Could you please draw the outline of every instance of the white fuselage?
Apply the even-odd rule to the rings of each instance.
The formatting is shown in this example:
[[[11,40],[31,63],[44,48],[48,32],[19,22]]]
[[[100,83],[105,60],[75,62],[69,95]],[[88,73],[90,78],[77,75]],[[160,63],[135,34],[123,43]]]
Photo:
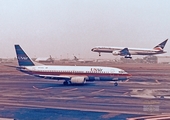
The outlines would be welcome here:
[[[120,80],[118,79],[126,80],[128,79],[130,75],[126,72],[123,70],[118,68],[108,67],[90,66],[48,66],[45,65],[41,66],[30,66],[24,67],[21,69],[19,70],[26,73],[32,75],[45,78],[60,79],[70,79],[71,77],[80,76],[86,78],[86,80]]]
[[[128,48],[129,51],[131,55],[151,55],[158,54],[167,53],[165,51],[161,50],[152,49],[140,48]],[[102,46],[98,46],[96,47],[95,47],[91,50],[94,52],[96,52],[103,53],[101,52],[106,53],[112,53],[116,51],[120,51],[126,47],[116,47]]]

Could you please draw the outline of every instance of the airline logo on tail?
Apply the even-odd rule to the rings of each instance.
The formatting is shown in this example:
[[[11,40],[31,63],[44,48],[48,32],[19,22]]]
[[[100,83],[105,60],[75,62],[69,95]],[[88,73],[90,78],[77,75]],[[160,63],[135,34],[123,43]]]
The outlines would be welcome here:
[[[18,60],[28,60],[28,57],[18,57]]]
[[[168,40],[167,38],[166,40],[154,47],[154,50],[164,51],[163,50]]]
[[[18,61],[19,66],[34,66],[34,64],[31,60],[22,49],[19,45],[15,45],[15,49]]]

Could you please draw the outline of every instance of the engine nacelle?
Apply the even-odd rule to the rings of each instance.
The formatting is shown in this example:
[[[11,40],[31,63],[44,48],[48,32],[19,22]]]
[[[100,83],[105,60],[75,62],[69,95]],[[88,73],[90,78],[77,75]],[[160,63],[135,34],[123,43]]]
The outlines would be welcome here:
[[[120,52],[118,51],[113,51],[112,54],[115,55],[120,55]]]
[[[86,78],[84,77],[72,77],[70,81],[72,85],[73,84],[82,84],[86,83]]]

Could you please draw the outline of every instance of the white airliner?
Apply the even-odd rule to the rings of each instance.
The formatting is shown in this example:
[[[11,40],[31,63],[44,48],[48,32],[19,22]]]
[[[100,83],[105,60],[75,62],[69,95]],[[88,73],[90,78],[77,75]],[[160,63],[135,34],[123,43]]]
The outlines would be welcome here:
[[[74,61],[78,62],[85,63],[93,62],[93,60],[90,60],[80,59],[75,56],[74,57]]]
[[[163,50],[165,49],[164,48],[168,39],[166,39],[166,40],[156,46],[152,49],[140,48],[133,48],[117,47],[101,46],[97,46],[91,49],[91,51],[96,52],[100,53],[99,54],[100,57],[101,55],[101,53],[113,53],[111,54],[116,55],[125,56],[125,58],[132,58],[131,55],[149,55],[162,54],[167,52]]]
[[[84,63],[85,61],[85,60],[77,58],[75,55],[74,58],[75,61]]]
[[[93,81],[97,80],[104,81],[113,81],[115,82],[114,85],[117,86],[118,84],[117,82],[119,81],[123,81],[128,80],[130,75],[122,69],[110,67],[91,66],[63,66],[37,65],[32,61],[22,49],[19,45],[15,45],[15,48],[18,61],[19,67],[15,67],[22,72],[38,77],[43,78],[49,79],[64,80],[63,84],[65,85],[72,84],[83,84],[87,82],[85,81]]]

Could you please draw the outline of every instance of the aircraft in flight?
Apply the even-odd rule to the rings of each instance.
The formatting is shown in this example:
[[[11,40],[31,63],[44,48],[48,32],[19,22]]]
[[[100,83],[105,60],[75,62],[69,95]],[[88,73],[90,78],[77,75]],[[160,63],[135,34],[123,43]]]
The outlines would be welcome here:
[[[74,84],[83,84],[87,82],[85,81],[98,81],[96,80],[103,81],[113,81],[115,82],[114,85],[117,86],[118,84],[117,82],[120,81],[124,81],[129,79],[130,75],[128,73],[121,69],[112,67],[91,66],[71,66],[45,65],[36,65],[36,63],[31,60],[19,45],[15,45],[15,49],[19,66],[20,67],[15,67],[20,71],[26,73],[33,76],[42,78],[49,79],[64,80],[63,84],[65,85]]]
[[[157,45],[152,49],[140,48],[133,48],[121,47],[117,47],[101,46],[97,46],[91,49],[91,51],[96,52],[100,53],[99,54],[100,57],[101,55],[101,53],[112,53],[113,55],[117,55],[124,56],[126,58],[132,58],[131,55],[149,55],[162,54],[167,52],[163,50],[165,49],[164,48],[168,40],[167,38],[166,40],[161,43]]]

